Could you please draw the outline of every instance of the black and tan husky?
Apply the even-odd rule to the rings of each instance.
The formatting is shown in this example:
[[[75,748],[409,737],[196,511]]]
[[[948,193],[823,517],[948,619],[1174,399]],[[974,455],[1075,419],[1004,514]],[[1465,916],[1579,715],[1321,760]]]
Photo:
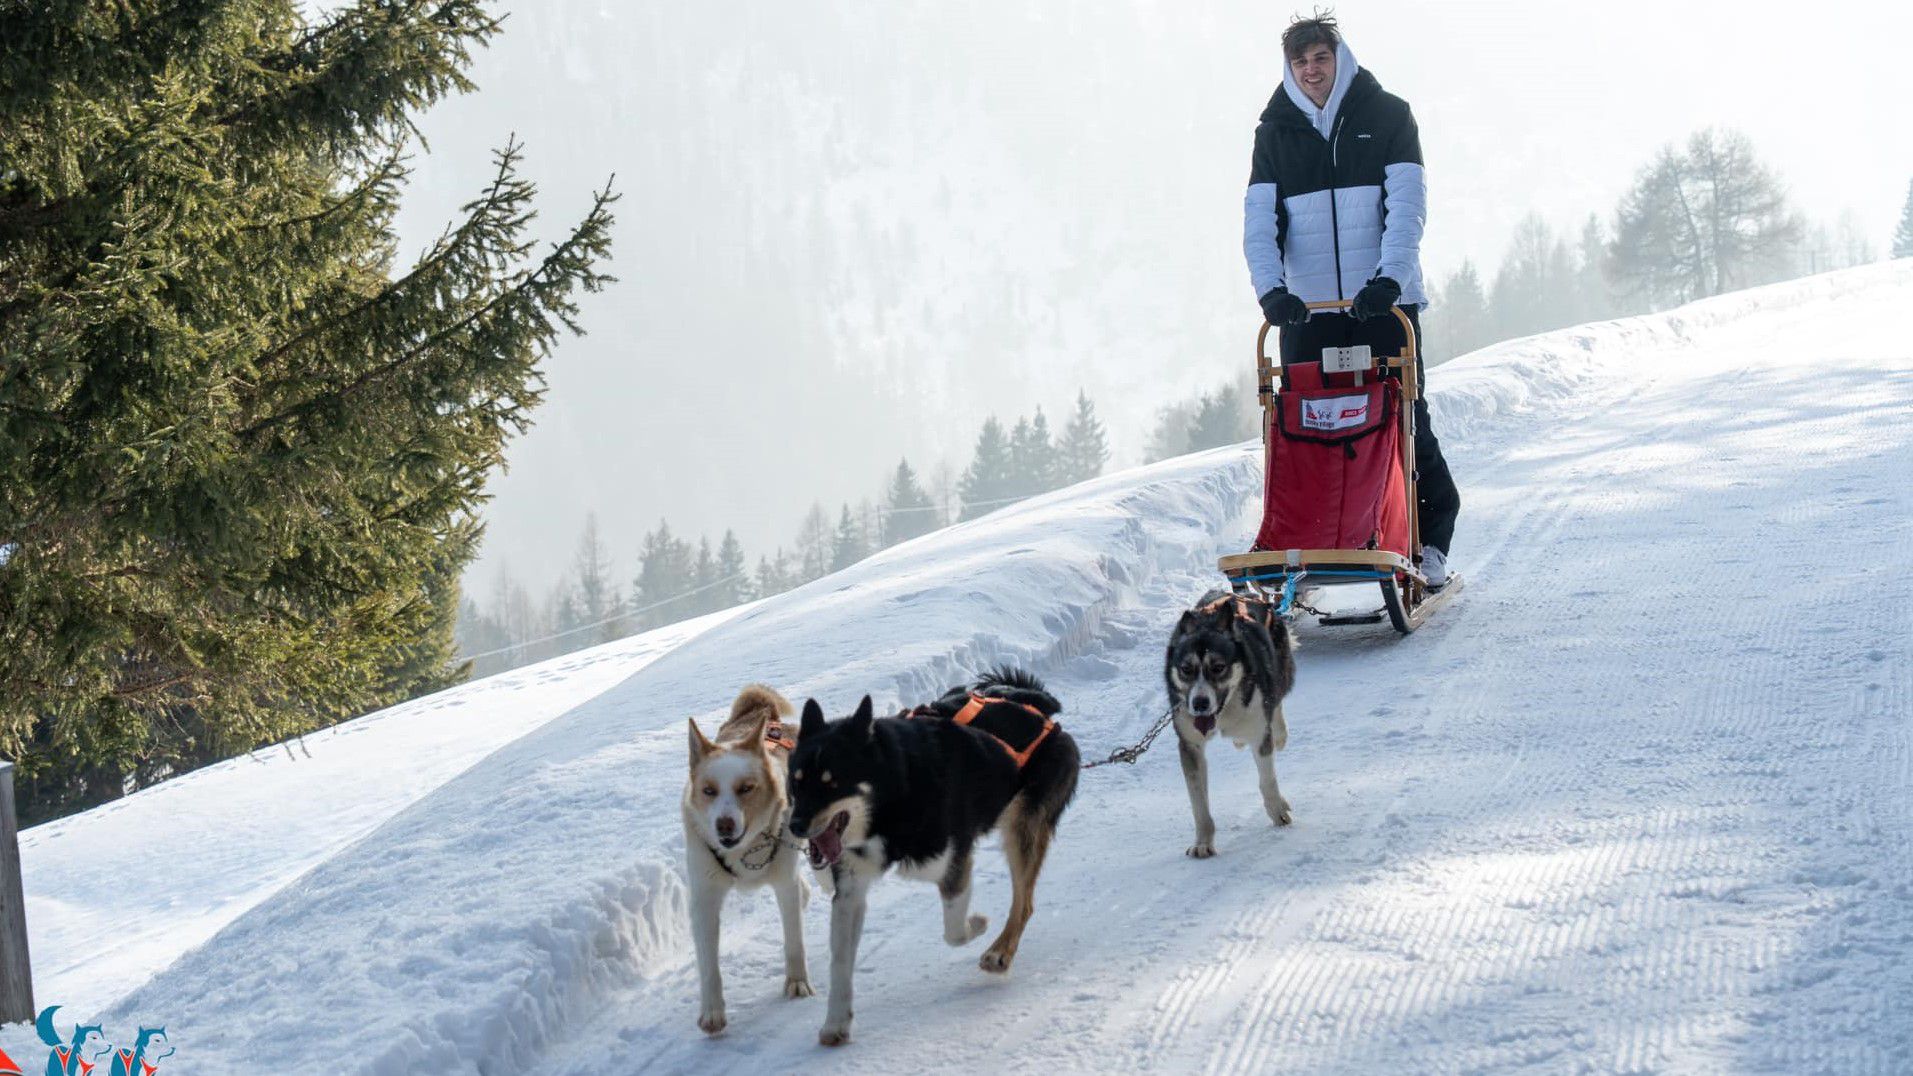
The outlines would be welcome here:
[[[1285,621],[1265,602],[1219,590],[1209,592],[1181,617],[1168,643],[1164,676],[1173,710],[1180,758],[1195,822],[1195,842],[1186,851],[1194,859],[1214,856],[1215,823],[1209,811],[1206,744],[1220,733],[1230,738],[1236,747],[1253,746],[1265,809],[1275,825],[1289,825],[1292,813],[1277,784],[1273,755],[1287,744],[1287,726],[1281,703],[1295,682],[1294,642]]]
[[[1033,908],[1033,890],[1059,819],[1075,791],[1080,765],[1078,747],[1053,719],[1062,706],[1033,675],[1004,668],[947,693],[935,702],[894,717],[876,718],[868,695],[849,718],[828,723],[819,704],[807,701],[790,767],[793,802],[790,831],[808,838],[812,866],[833,873],[829,998],[819,1042],[835,1046],[848,1040],[852,1013],[852,979],[870,885],[892,866],[903,876],[936,882],[943,901],[945,942],[964,946],[988,929],[987,917],[969,914],[973,850],[979,839],[1000,828],[1014,893],[1004,928],[979,961],[986,972],[1008,971]]]

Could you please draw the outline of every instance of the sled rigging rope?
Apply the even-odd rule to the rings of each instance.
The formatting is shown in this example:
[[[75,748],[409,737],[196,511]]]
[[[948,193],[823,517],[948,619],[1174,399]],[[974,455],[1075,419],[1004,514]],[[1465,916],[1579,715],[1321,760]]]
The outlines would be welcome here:
[[[1149,749],[1156,737],[1169,725],[1174,713],[1173,707],[1159,718],[1144,737],[1135,744],[1114,750],[1104,759],[1083,763],[1081,769],[1087,770],[1117,762],[1132,764]]]

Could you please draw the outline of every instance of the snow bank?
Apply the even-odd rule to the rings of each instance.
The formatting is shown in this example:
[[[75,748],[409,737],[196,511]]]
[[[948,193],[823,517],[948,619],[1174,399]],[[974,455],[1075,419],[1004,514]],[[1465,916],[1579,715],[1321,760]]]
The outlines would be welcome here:
[[[1617,381],[1654,376],[1658,367],[1694,361],[1697,350],[1719,346],[1719,331],[1757,317],[1769,334],[1802,319],[1823,318],[1828,303],[1857,295],[1901,288],[1913,279],[1913,262],[1903,260],[1759,287],[1696,302],[1669,312],[1597,322],[1500,343],[1444,363],[1430,378],[1430,403],[1439,435],[1445,440],[1468,441],[1500,417],[1519,414],[1547,415],[1551,421],[1592,416],[1629,388]]]
[[[36,998],[78,1013],[98,1011],[312,867],[364,835],[504,744],[625,679],[656,658],[740,611],[728,610],[455,687],[184,775],[99,808],[28,829],[20,835]],[[142,869],[139,885],[101,885],[101,867],[132,862]]]

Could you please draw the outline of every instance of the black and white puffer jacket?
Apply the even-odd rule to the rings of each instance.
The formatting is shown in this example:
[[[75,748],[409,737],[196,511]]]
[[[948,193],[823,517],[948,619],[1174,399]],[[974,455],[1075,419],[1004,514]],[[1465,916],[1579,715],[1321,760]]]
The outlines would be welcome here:
[[[1325,107],[1317,110],[1288,71],[1264,112],[1256,131],[1251,174],[1245,201],[1244,250],[1257,297],[1280,285],[1308,303],[1352,298],[1368,279],[1378,275],[1393,278],[1402,288],[1401,304],[1427,304],[1419,257],[1426,212],[1426,191],[1417,125],[1406,102],[1384,91],[1370,73],[1359,68],[1345,41],[1338,48],[1336,81]]]

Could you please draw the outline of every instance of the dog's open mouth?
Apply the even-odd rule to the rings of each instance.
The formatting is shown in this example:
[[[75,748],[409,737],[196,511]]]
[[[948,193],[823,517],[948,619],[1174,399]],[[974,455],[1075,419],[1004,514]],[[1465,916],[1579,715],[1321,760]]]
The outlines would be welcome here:
[[[1193,724],[1198,733],[1205,736],[1216,728],[1216,717],[1215,713],[1198,714],[1192,712],[1191,716]]]
[[[849,812],[841,811],[834,815],[824,828],[809,837],[807,849],[811,867],[820,870],[837,862],[843,853],[842,836],[850,821]]]

